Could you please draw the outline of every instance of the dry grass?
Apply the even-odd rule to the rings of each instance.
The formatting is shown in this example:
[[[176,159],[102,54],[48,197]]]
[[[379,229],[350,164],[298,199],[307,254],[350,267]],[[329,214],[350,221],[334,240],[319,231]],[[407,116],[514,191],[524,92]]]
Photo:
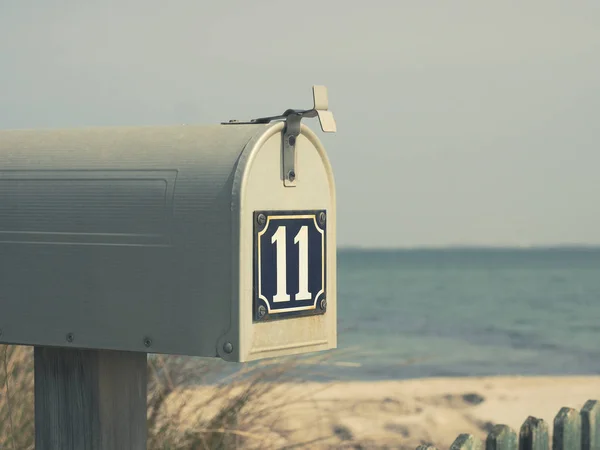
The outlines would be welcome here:
[[[148,359],[148,449],[153,450],[208,450],[242,448],[294,448],[309,444],[290,443],[286,430],[277,426],[278,408],[304,399],[299,396],[295,398],[281,391],[283,381],[301,383],[290,375],[292,368],[298,369],[298,361],[294,358],[241,366],[238,371],[203,391],[205,396],[189,396],[190,386],[206,377],[215,375],[215,365],[210,360],[203,363],[194,358],[155,355]],[[23,450],[34,448],[34,391],[33,352],[31,347],[0,345],[0,449]],[[279,399],[266,407],[260,398]]]
[[[34,448],[34,386],[33,363],[33,348],[27,347],[0,345],[0,449],[23,450]]]
[[[278,395],[279,381],[289,381],[289,369],[294,366],[294,362],[261,363],[252,367],[245,366],[232,376],[226,378],[211,389],[206,389],[204,397],[190,396],[187,387],[191,371],[196,378],[198,372],[197,365],[190,368],[190,359],[158,356],[148,363],[151,370],[149,388],[149,434],[148,447],[154,449],[187,449],[272,448],[275,444],[279,448],[286,444],[287,439],[284,430],[278,430],[275,424],[277,408],[266,410],[261,407],[260,398]],[[210,367],[206,366],[203,371],[210,374]]]

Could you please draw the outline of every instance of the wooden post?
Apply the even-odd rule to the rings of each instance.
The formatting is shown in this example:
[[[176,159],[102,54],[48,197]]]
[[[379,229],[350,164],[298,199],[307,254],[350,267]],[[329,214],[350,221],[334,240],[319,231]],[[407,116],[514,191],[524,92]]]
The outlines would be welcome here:
[[[146,353],[38,347],[34,349],[35,380],[35,449],[40,450],[145,450],[147,438],[147,357]]]

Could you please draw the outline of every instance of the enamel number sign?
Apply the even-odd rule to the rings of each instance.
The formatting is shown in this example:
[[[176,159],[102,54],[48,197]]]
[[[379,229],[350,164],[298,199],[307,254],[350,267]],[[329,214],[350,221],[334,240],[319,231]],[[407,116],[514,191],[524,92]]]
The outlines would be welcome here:
[[[254,321],[272,320],[326,313],[326,287],[325,283],[326,259],[326,210],[316,211],[274,211],[255,212],[254,217],[255,228],[254,249]]]

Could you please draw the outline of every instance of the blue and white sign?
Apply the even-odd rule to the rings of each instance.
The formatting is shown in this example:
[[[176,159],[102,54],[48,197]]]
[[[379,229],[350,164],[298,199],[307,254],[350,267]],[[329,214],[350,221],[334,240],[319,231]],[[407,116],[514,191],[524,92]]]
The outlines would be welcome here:
[[[325,296],[326,250],[326,211],[297,211],[283,212],[255,212],[255,254],[254,263],[255,285],[254,320],[264,320],[324,313],[326,308]]]

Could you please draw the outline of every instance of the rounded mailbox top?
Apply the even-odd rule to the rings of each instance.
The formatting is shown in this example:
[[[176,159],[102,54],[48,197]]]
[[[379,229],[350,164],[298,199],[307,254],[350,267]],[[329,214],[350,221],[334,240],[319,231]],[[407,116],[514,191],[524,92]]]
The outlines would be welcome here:
[[[65,336],[72,334],[78,347],[175,354],[198,356],[220,356],[232,362],[335,347],[335,191],[332,172],[323,146],[311,130],[302,124],[290,144],[284,122],[201,126],[191,125],[148,127],[85,128],[66,130],[0,130],[0,258],[4,282],[0,284],[2,306],[0,342],[34,345],[69,346]],[[320,307],[322,298],[301,300],[291,297],[299,309],[315,304],[315,314],[279,319],[267,291],[265,304],[256,304],[256,214],[263,213],[269,234],[279,212],[315,211],[317,228],[307,230],[310,267],[319,267],[322,286],[327,286],[326,313]],[[322,242],[323,257],[317,262],[310,239],[319,229],[327,233]],[[318,279],[309,268],[308,289],[312,296]],[[266,310],[262,323],[255,320],[259,305]],[[326,213],[326,225],[318,223],[318,212]],[[269,252],[275,248],[277,237],[270,236]],[[288,287],[297,290],[298,274]],[[298,242],[289,252],[297,255]],[[294,177],[288,176],[292,165]]]

